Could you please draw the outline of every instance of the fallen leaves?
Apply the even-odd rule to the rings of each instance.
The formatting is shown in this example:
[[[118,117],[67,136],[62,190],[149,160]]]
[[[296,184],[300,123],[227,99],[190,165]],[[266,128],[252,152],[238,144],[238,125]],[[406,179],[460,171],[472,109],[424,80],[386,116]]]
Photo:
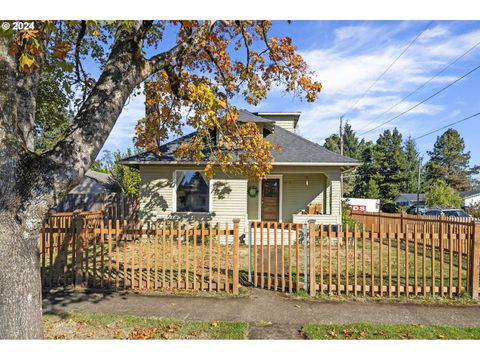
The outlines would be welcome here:
[[[335,338],[337,337],[337,335],[335,331],[335,329],[331,329],[333,330],[328,330],[327,333],[330,337]]]
[[[355,331],[356,330],[350,329],[343,329],[342,331],[345,338],[351,338]]]
[[[145,340],[150,339],[159,332],[159,329],[155,327],[156,328],[142,328],[136,327],[129,335],[127,338],[129,340]]]
[[[367,329],[364,329],[359,332],[357,337],[356,338],[357,340],[361,340],[365,338],[368,333]]]

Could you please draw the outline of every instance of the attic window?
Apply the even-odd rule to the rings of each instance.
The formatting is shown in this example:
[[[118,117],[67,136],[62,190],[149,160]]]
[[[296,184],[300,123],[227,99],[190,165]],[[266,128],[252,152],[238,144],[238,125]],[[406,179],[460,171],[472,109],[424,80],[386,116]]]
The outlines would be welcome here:
[[[175,212],[180,212],[203,213],[209,212],[210,206],[210,194],[209,181],[201,172],[195,171],[176,171],[176,182],[175,195],[176,205]]]
[[[268,129],[264,127],[263,128],[262,133],[263,137],[267,137],[268,135],[272,133],[273,132]]]

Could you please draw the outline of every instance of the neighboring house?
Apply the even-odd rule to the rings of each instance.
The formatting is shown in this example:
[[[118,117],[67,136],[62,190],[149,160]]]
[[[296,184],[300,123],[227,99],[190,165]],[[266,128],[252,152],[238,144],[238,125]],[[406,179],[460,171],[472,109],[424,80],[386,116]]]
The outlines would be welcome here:
[[[65,196],[60,204],[51,210],[58,212],[71,212],[76,210],[85,211],[93,211],[102,209],[103,205],[104,196],[112,191],[113,180],[109,174],[88,170],[80,183]]]
[[[186,220],[210,220],[224,224],[235,218],[239,218],[241,232],[245,231],[248,221],[253,220],[304,223],[309,219],[313,219],[322,224],[341,224],[341,174],[361,165],[358,161],[333,152],[296,134],[300,113],[251,113],[241,109],[238,121],[256,123],[266,139],[281,146],[281,152],[274,151],[273,169],[267,179],[260,181],[251,181],[243,177],[218,173],[210,180],[202,173],[206,163],[196,163],[187,159],[180,159],[174,154],[180,144],[190,139],[190,134],[161,146],[159,156],[153,152],[143,153],[121,160],[121,164],[139,168],[141,177],[140,200],[140,216],[144,221],[165,219]]]
[[[397,196],[394,201],[395,205],[400,206],[405,206],[409,207],[415,205],[417,205],[417,193],[402,193],[398,195]],[[419,197],[419,206],[424,206],[425,202],[424,198],[425,194],[420,192]]]
[[[460,192],[459,194],[462,199],[462,207],[469,208],[475,207],[479,207],[480,205],[480,191],[471,191],[467,192]]]

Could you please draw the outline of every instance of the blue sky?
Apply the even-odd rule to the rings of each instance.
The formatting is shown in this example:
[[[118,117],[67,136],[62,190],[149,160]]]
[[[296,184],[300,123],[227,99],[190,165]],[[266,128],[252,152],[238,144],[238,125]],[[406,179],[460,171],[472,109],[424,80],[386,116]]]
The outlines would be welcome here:
[[[331,134],[338,131],[339,117],[343,114],[358,134],[368,131],[416,104],[480,64],[480,45],[408,99],[384,115],[380,115],[429,79],[448,64],[480,41],[480,21],[387,21],[294,21],[290,24],[282,21],[275,21],[272,30],[272,35],[290,37],[323,86],[322,90],[316,103],[308,103],[283,93],[280,88],[272,90],[267,99],[257,107],[248,106],[240,101],[236,105],[251,111],[298,111],[302,113],[299,123],[301,135],[320,144]],[[479,91],[480,87],[480,69],[437,96],[397,119],[364,135],[367,140],[375,140],[380,132],[397,127],[406,136],[416,137],[480,111]],[[144,97],[140,95],[129,100],[103,148],[110,150],[124,150],[131,145],[136,120],[144,116]],[[454,126],[464,138],[467,151],[471,152],[471,164],[480,164],[479,116]],[[409,44],[429,24],[428,28],[363,98],[362,95]],[[417,145],[420,152],[427,158],[426,151],[431,150],[439,132],[418,140]]]

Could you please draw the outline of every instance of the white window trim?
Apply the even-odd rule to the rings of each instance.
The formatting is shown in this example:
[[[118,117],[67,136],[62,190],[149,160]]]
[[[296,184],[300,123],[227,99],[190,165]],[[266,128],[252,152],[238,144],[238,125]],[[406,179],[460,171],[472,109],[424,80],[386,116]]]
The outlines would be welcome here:
[[[177,209],[177,193],[176,195],[177,187],[177,179],[178,177],[177,172],[187,172],[189,171],[194,172],[198,172],[205,176],[204,171],[196,169],[183,169],[181,170],[174,170],[172,175],[173,179],[172,200],[172,208],[170,212],[180,214],[211,214],[213,211],[213,206],[212,199],[213,201],[212,190],[212,179],[208,179],[209,195],[209,207],[208,212],[180,212],[176,211]]]
[[[282,222],[283,216],[283,174],[273,174],[267,176],[267,179],[279,179],[280,188],[279,189],[279,222]],[[259,221],[263,221],[261,218],[261,211],[262,189],[262,181],[261,179],[258,183],[259,192],[258,193],[258,217]]]

